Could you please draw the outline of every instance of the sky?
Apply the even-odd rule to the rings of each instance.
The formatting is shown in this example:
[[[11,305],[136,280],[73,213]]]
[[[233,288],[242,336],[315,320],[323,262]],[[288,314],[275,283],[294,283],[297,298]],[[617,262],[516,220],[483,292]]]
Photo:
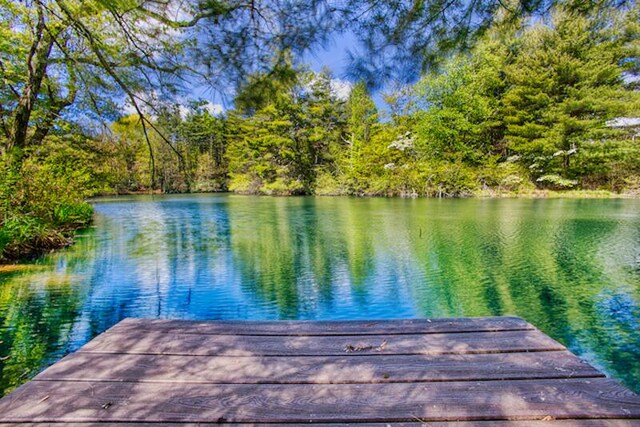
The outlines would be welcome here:
[[[312,70],[317,72],[321,70],[323,66],[327,66],[332,70],[334,77],[341,80],[350,81],[347,75],[348,61],[348,51],[355,49],[357,45],[357,41],[355,37],[352,33],[347,32],[339,35],[334,36],[333,41],[323,48],[319,48],[303,57],[304,61],[310,65]],[[382,97],[383,89],[371,94],[379,110],[387,109]]]
[[[349,32],[332,37],[334,38],[327,46],[318,48],[313,52],[308,54],[303,58],[304,62],[309,63],[313,71],[320,71],[323,66],[328,66],[333,72],[336,78],[346,79],[346,70],[348,63],[348,57],[347,53],[349,49],[353,49],[356,45],[356,41],[354,35]]]
[[[313,71],[317,72],[321,71],[323,67],[327,66],[332,71],[334,79],[338,80],[336,86],[343,86],[346,82],[355,83],[347,74],[348,62],[349,58],[348,51],[354,49],[357,44],[356,37],[349,32],[333,36],[333,40],[323,47],[317,47],[313,52],[309,52],[302,58],[302,62],[310,67]],[[212,112],[232,108],[232,100],[230,96],[225,97],[220,94],[216,93],[205,87],[193,89],[196,94],[195,98],[201,98],[210,102],[210,108]],[[385,110],[386,106],[382,98],[384,88],[371,95],[379,110]]]
[[[349,60],[348,51],[356,48],[357,44],[355,36],[350,33],[345,33],[334,37],[333,41],[323,48],[319,48],[315,51],[306,55],[302,60],[310,65],[312,70],[318,72],[325,66],[329,67],[333,73],[335,78],[353,83],[347,74],[348,62]],[[372,94],[375,102],[379,109],[383,109],[385,105],[381,95],[381,91]]]

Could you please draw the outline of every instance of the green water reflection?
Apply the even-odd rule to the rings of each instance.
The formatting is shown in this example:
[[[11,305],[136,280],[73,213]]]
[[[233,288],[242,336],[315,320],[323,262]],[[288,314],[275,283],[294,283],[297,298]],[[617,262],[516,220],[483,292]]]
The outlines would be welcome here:
[[[613,377],[640,392],[640,200],[417,200],[329,198],[266,198],[225,195],[180,196],[115,198],[97,201],[95,226],[81,234],[75,246],[17,268],[0,270],[0,392],[5,393],[126,316],[198,319],[340,319],[515,315],[523,317]]]

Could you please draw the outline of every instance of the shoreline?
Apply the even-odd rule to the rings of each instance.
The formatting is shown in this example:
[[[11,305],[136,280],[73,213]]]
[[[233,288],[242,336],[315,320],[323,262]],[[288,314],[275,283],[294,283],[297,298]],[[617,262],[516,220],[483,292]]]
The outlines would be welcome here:
[[[41,257],[48,253],[56,251],[75,244],[75,238],[78,231],[88,228],[93,223],[93,219],[88,221],[81,223],[76,222],[69,224],[63,224],[62,226],[54,228],[48,228],[42,233],[25,240],[17,242],[12,242],[6,245],[0,255],[0,266],[14,265],[18,265],[27,261],[31,261]]]
[[[498,199],[581,199],[589,200],[604,199],[632,200],[640,198],[640,192],[616,193],[604,190],[569,190],[565,191],[543,190],[536,190],[528,192],[499,192],[484,190],[462,197],[438,197],[410,195],[406,196],[394,195],[395,196],[375,195],[317,194],[313,195],[261,194],[249,194],[229,191],[225,192],[192,192],[188,193],[134,192],[98,195],[87,199],[86,203],[106,198],[114,198],[130,196],[153,196],[211,194],[229,194],[253,197],[331,197],[407,199],[481,199],[485,200]],[[0,266],[15,265],[38,258],[46,254],[74,244],[76,232],[90,226],[91,222],[84,224],[67,225],[57,229],[50,229],[46,236],[39,236],[35,239],[19,243],[13,247],[10,255],[3,254],[0,258]]]
[[[228,194],[258,197],[335,197],[405,199],[557,199],[561,198],[572,199],[640,199],[640,190],[618,193],[605,190],[538,190],[518,192],[501,192],[490,190],[480,190],[463,196],[445,196],[441,197],[420,195],[409,193],[405,195],[399,194],[386,195],[382,194],[319,193],[313,194],[275,194],[228,191],[196,192],[166,193],[158,191],[150,192],[146,191],[98,194],[86,199],[87,203],[97,199],[113,197],[138,196],[160,196],[206,194]]]

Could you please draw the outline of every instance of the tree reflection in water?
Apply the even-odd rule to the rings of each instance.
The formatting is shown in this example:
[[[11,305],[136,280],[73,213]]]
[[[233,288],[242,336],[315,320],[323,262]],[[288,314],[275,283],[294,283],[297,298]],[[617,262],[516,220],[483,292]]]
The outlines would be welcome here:
[[[0,389],[4,394],[65,354],[76,349],[126,316],[196,319],[334,319],[519,315],[631,388],[639,392],[640,326],[640,200],[428,200],[329,198],[268,198],[227,195],[191,195],[108,199],[97,201],[95,226],[81,234],[74,246],[27,264],[0,270]]]

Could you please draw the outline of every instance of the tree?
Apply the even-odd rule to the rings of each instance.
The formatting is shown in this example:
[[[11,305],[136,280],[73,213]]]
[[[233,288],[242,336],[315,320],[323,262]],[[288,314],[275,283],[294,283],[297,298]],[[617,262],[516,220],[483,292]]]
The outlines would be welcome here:
[[[109,175],[112,187],[115,191],[123,193],[147,190],[150,182],[149,156],[150,156],[142,130],[139,125],[139,118],[134,115],[130,115],[120,118],[111,125],[106,141],[97,148],[107,152],[104,161],[110,165],[110,171]]]
[[[332,86],[333,82],[329,70],[316,73],[303,69],[291,68],[291,72],[279,74],[285,77],[267,79],[262,76],[251,76],[248,80],[251,84],[244,85],[235,103],[239,110],[230,114],[227,129],[229,137],[227,156],[229,160],[230,188],[249,193],[292,194],[312,194],[318,174],[334,175],[336,160],[342,153],[345,130],[345,102],[341,100]]]
[[[527,29],[520,39],[520,45],[512,63],[504,69],[510,86],[504,96],[504,109],[507,126],[506,138],[510,152],[520,156],[540,185],[572,186],[577,175],[571,168],[571,159],[586,149],[592,142],[604,139],[607,132],[604,126],[606,121],[629,112],[640,105],[640,93],[627,90],[624,84],[623,72],[637,61],[638,47],[637,15],[634,10],[627,13],[604,10],[593,18],[584,17],[564,8],[558,8],[549,22],[539,23]]]
[[[0,125],[4,139],[3,150],[12,152],[14,160],[19,163],[23,149],[28,145],[38,144],[61,119],[102,118],[113,112],[112,106],[126,97],[139,116],[144,134],[154,127],[147,114],[153,103],[144,94],[164,98],[178,88],[186,76],[206,76],[220,84],[242,81],[244,77],[271,68],[273,52],[291,52],[295,57],[328,40],[335,30],[351,30],[361,39],[363,50],[362,55],[354,54],[352,71],[373,84],[395,73],[415,76],[433,63],[433,52],[443,53],[455,47],[465,48],[495,21],[497,10],[514,17],[548,10],[552,1],[522,1],[515,7],[506,6],[501,0],[412,2],[347,1],[343,6],[327,0],[309,0],[298,2],[271,0],[260,2],[249,0],[189,2],[142,0],[29,0],[25,3],[14,0],[1,0],[0,17],[6,25],[2,30],[3,42],[0,48],[2,80],[0,87]],[[576,0],[565,3],[572,10],[589,11],[589,6]],[[74,113],[67,113],[72,105],[76,107]]]
[[[0,97],[3,105],[2,128],[5,138],[4,150],[12,154],[14,163],[19,164],[25,147],[40,144],[54,126],[72,115],[65,115],[65,110],[74,104],[77,108],[73,116],[103,115],[112,112],[120,93],[125,94],[139,111],[142,92],[156,88],[159,82],[167,82],[166,75],[175,76],[180,67],[180,44],[173,41],[164,25],[155,20],[152,13],[143,9],[147,5],[128,1],[116,2],[52,0],[36,0],[25,3],[3,0],[0,4],[0,16],[9,26],[4,30],[6,38],[1,51],[3,82],[0,86]]]
[[[227,161],[225,157],[227,142],[225,137],[226,119],[212,114],[207,108],[207,103],[199,102],[193,104],[192,108],[177,127],[177,133],[181,144],[185,146],[185,152],[190,171],[195,185],[194,191],[218,191],[227,189]]]
[[[351,54],[350,68],[353,75],[366,81],[370,87],[378,86],[382,83],[395,80],[414,82],[424,73],[435,69],[453,53],[470,51],[486,32],[497,24],[513,23],[533,16],[538,18],[547,16],[554,6],[559,5],[579,16],[592,16],[609,7],[624,9],[635,6],[635,1],[617,0],[591,1],[577,0],[522,0],[518,1],[484,0],[464,1],[460,0],[404,1],[350,0],[345,7],[346,26],[360,43],[359,49],[355,49]]]
[[[348,142],[349,146],[346,160],[347,164],[347,176],[351,179],[357,179],[358,174],[368,166],[362,163],[362,153],[365,146],[370,143],[372,137],[379,119],[377,109],[364,81],[360,81],[352,89],[346,104]]]
[[[344,148],[344,143],[346,119],[346,104],[344,99],[339,96],[333,86],[333,77],[329,68],[325,68],[318,73],[308,72],[302,77],[304,89],[300,100],[306,117],[306,127],[310,144],[312,160],[314,167],[323,169],[334,169],[335,163]],[[329,170],[330,173],[336,172]]]
[[[504,155],[504,129],[502,105],[502,96],[507,88],[507,83],[504,76],[504,68],[508,61],[510,47],[513,43],[513,29],[508,27],[496,27],[480,40],[470,53],[456,55],[448,60],[436,71],[427,74],[414,86],[415,100],[418,110],[415,114],[416,149],[423,158],[455,161],[459,160],[476,165],[486,161],[487,156]]]
[[[60,126],[64,119],[77,121],[114,119],[119,105],[126,98],[137,114],[149,148],[149,133],[151,129],[158,131],[150,118],[156,99],[161,100],[174,94],[188,77],[208,77],[210,82],[214,79],[221,85],[230,81],[237,81],[248,72],[269,68],[273,52],[290,45],[303,50],[309,47],[322,23],[320,19],[300,19],[300,7],[277,1],[258,4],[253,1],[159,2],[151,0],[29,0],[25,3],[14,0],[0,0],[0,17],[3,23],[0,50],[0,129],[2,133],[2,151],[10,153],[14,166],[19,167],[25,147],[39,144],[54,127]],[[316,2],[305,2],[303,6],[313,16],[323,16],[314,12],[321,5]],[[150,155],[152,188],[154,184],[154,156]]]

